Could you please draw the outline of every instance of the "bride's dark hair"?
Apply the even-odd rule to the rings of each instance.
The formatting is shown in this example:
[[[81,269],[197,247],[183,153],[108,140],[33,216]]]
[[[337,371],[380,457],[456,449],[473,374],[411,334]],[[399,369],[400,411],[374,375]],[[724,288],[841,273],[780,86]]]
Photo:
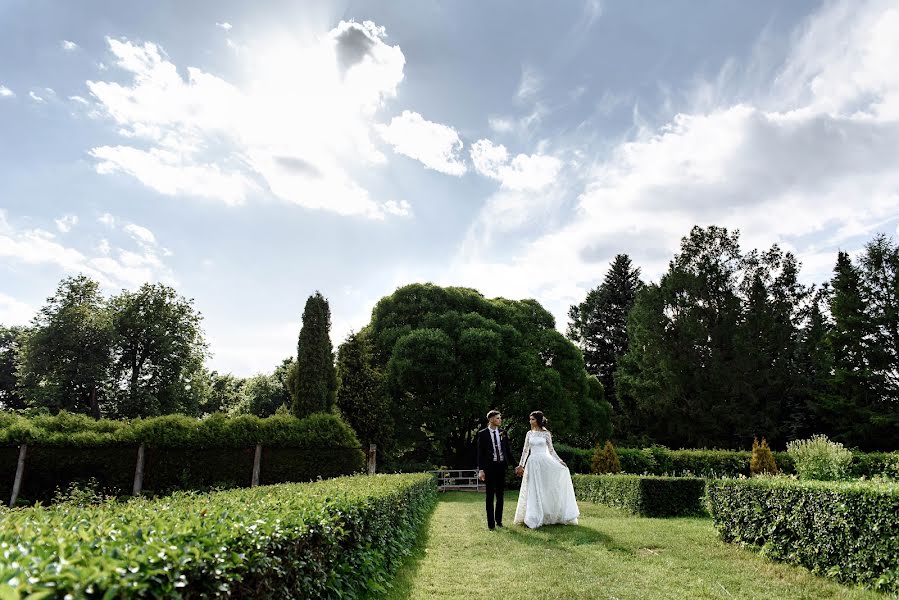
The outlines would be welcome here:
[[[538,427],[545,428],[548,422],[548,420],[541,411],[532,411],[529,416],[534,418],[536,420]]]

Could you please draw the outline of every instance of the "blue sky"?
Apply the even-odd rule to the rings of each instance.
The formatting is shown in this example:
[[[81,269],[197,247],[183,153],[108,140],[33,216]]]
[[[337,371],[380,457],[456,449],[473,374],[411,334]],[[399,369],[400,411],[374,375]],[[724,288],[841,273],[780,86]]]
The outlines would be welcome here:
[[[173,285],[202,311],[214,368],[246,375],[269,369],[294,352],[304,301],[317,289],[331,300],[334,344],[367,323],[373,304],[402,284],[420,281],[475,287],[490,297],[535,298],[553,312],[562,330],[568,308],[600,282],[614,254],[627,251],[648,278],[657,278],[693,224],[740,228],[745,249],[778,243],[799,255],[807,283],[829,279],[837,249],[856,251],[877,232],[896,233],[899,213],[899,7],[891,1],[843,2],[504,2],[67,2],[0,0],[0,324],[26,323],[63,276],[83,272],[100,280],[109,293],[155,280]]]

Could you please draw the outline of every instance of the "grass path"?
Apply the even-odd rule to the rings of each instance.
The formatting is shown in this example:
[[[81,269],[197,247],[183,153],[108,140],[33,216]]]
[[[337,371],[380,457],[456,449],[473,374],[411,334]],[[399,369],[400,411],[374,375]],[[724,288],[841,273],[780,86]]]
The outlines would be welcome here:
[[[492,598],[540,600],[554,598],[640,599],[709,598],[723,599],[764,598],[882,598],[886,596],[812,575],[806,569],[770,562],[754,552],[718,541],[710,518],[651,519],[631,517],[617,510],[582,502],[580,526],[550,526],[532,530],[512,525],[516,499],[514,493],[506,496],[504,520],[507,526],[492,533],[486,529],[482,494],[458,492],[443,494],[428,526],[424,541],[399,572],[390,600],[483,597],[487,589],[494,590]]]

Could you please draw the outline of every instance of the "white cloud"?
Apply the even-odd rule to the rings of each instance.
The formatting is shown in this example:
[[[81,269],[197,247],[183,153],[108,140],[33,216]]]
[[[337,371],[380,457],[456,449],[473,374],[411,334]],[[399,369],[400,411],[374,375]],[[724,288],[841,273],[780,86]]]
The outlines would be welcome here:
[[[66,215],[54,221],[57,227],[60,232],[65,233],[69,232],[78,222],[78,217],[75,215]]]
[[[99,222],[108,227],[114,227],[116,222],[115,217],[109,213],[102,213],[98,218],[98,222]]]
[[[10,296],[0,292],[0,323],[7,326],[24,325],[28,324],[37,311],[33,307]]]
[[[228,22],[216,22],[216,26],[226,31],[230,31],[232,29],[232,25]]]
[[[522,75],[516,93],[517,99],[522,101],[530,99],[539,91],[542,85],[542,81],[538,72],[533,67],[527,66],[522,67]]]
[[[98,173],[105,174],[120,172],[133,176],[144,184],[165,195],[186,194],[220,200],[229,205],[240,204],[245,200],[247,194],[257,186],[239,171],[222,172],[217,164],[193,164],[185,165],[177,153],[158,148],[147,151],[127,146],[104,146],[90,150],[90,155],[100,160],[96,167]]]
[[[85,106],[89,105],[89,103],[86,99],[82,97],[77,95],[72,95],[74,96],[69,96],[68,99],[74,102],[82,105]]]
[[[89,153],[99,160],[97,168],[100,173],[124,172],[163,194],[209,197],[231,204],[243,202],[261,180],[278,198],[308,208],[381,219],[390,212],[355,181],[352,171],[386,161],[371,140],[374,117],[386,100],[395,96],[397,85],[402,81],[405,59],[399,47],[385,44],[386,30],[370,22],[343,22],[310,45],[301,45],[295,38],[272,36],[240,53],[253,65],[253,80],[239,87],[195,67],[186,67],[186,79],[158,46],[113,39],[107,40],[117,66],[132,76],[130,84],[90,80],[87,87],[109,118],[116,122],[128,145],[94,147]],[[136,147],[137,143],[150,144],[149,148]]]
[[[0,210],[0,257],[30,265],[47,265],[56,267],[66,274],[82,273],[95,279],[105,286],[114,289],[124,287],[134,288],[148,281],[160,281],[171,284],[175,282],[170,268],[162,261],[157,245],[146,242],[147,235],[153,239],[152,233],[137,226],[125,227],[126,232],[133,236],[137,242],[137,251],[122,247],[111,248],[107,240],[102,240],[97,250],[100,255],[90,256],[77,249],[60,243],[51,232],[40,228],[18,229],[8,223],[4,212]]]
[[[38,103],[46,103],[46,100],[42,97],[38,95],[33,91],[29,91],[29,97],[34,101]]]
[[[891,1],[829,4],[797,31],[794,43],[767,94],[752,93],[732,100],[714,90],[657,129],[647,124],[588,168],[571,173],[570,193],[576,201],[576,211],[564,222],[543,226],[508,257],[498,258],[497,232],[531,226],[546,208],[542,203],[515,205],[527,214],[513,213],[514,200],[497,193],[483,208],[445,279],[478,287],[487,294],[542,298],[564,325],[568,305],[582,300],[587,289],[596,285],[616,252],[628,252],[650,279],[659,276],[691,226],[717,224],[740,230],[744,248],[766,248],[777,241],[810,262],[803,277],[827,278],[840,245],[853,245],[899,217],[899,101],[899,11]],[[512,163],[505,148],[483,139],[471,147],[476,171],[500,181]],[[710,86],[734,84],[725,76]],[[809,239],[826,240],[826,245],[809,246]]]
[[[69,40],[62,40],[60,43],[61,48],[67,52],[71,52],[79,48],[78,44],[75,43]]]
[[[477,172],[485,176],[499,181],[504,188],[520,191],[525,190],[539,190],[553,183],[562,168],[562,162],[556,157],[540,154],[525,155],[519,154],[510,160],[508,150],[502,145],[497,145],[486,139],[481,139],[473,144],[470,150],[471,158]]]
[[[128,223],[123,228],[133,239],[142,245],[152,246],[156,246],[157,244],[155,236],[149,229],[132,223]]]
[[[15,98],[15,93],[11,89],[1,84],[0,85],[0,98]]]
[[[406,110],[399,116],[393,118],[389,125],[378,125],[377,129],[384,140],[393,146],[395,152],[420,161],[426,167],[446,174],[459,176],[466,172],[466,168],[460,156],[463,145],[457,132],[451,127],[426,120],[420,114]]]

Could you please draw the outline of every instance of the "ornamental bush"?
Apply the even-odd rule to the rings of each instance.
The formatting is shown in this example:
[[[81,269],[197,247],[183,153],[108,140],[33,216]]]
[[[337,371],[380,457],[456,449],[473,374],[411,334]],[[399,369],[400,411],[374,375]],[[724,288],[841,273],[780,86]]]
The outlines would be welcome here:
[[[830,576],[848,582],[861,583],[882,591],[895,592],[899,591],[899,511],[899,483],[798,481],[781,477],[759,477],[746,480],[717,480],[708,482],[708,508],[721,538],[725,541],[763,547],[764,553],[772,558],[804,566],[816,574]]]
[[[621,472],[621,466],[615,449],[610,441],[606,441],[604,446],[597,445],[592,460],[591,470],[593,474],[613,474]]]
[[[351,598],[382,593],[389,587],[389,578],[412,547],[436,498],[436,488],[430,474],[345,477],[311,484],[285,484],[202,494],[180,492],[164,499],[150,500],[138,498],[122,504],[77,505],[71,504],[0,511],[0,545],[4,558],[0,563],[0,597],[176,598],[233,596],[239,598]]]
[[[624,475],[576,475],[572,477],[576,496],[580,500],[589,501],[623,509],[634,515],[649,517],[666,517],[699,515],[704,513],[703,498],[706,483],[703,479],[691,477],[667,477]]]
[[[851,452],[844,448],[842,444],[830,441],[826,435],[816,435],[807,440],[799,440],[788,443],[788,454],[793,458],[799,479],[829,481],[844,480],[850,478],[850,467],[853,461],[853,456]]]
[[[753,440],[752,453],[750,461],[750,473],[754,476],[764,474],[768,474],[772,475],[777,474],[778,470],[776,464],[773,454],[770,449],[765,438],[763,438],[760,444],[757,438]]]

